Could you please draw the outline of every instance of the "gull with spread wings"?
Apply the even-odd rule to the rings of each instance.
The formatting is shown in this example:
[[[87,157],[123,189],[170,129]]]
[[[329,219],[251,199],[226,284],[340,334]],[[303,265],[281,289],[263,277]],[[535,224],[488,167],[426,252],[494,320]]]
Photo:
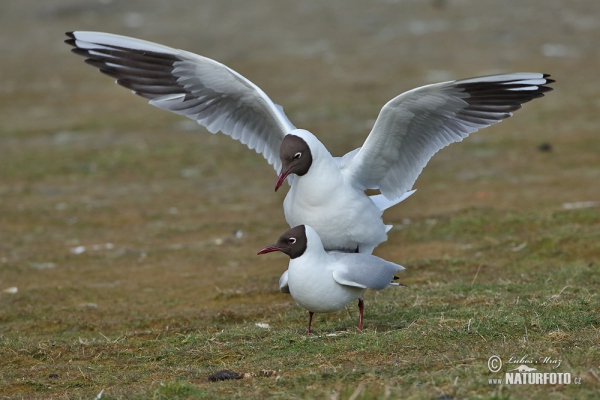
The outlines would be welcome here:
[[[258,87],[238,73],[217,61],[189,52],[134,38],[99,32],[76,31],[67,33],[74,52],[85,57],[87,63],[116,79],[118,84],[149,100],[151,105],[191,118],[213,133],[221,132],[241,142],[262,155],[278,174],[275,190],[287,179],[291,187],[284,201],[284,214],[289,226],[309,225],[318,233],[325,249],[352,252],[371,253],[376,246],[386,240],[390,226],[383,223],[382,216],[384,210],[400,202],[413,193],[412,187],[424,167],[436,152],[448,145],[466,138],[469,134],[508,118],[526,102],[543,96],[553,81],[544,73],[518,73],[486,76],[427,85],[402,93],[385,104],[363,146],[340,157],[334,157],[312,133],[295,127],[279,107]],[[365,195],[365,189],[379,189],[381,194],[370,196]]]

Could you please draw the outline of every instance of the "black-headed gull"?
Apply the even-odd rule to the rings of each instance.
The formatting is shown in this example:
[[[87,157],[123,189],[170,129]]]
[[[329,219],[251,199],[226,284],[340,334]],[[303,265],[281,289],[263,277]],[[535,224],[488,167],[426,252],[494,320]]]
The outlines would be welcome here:
[[[367,288],[380,290],[385,288],[389,285],[400,285],[394,282],[396,272],[405,268],[372,255],[354,253],[326,252],[317,232],[308,225],[299,225],[283,233],[276,243],[259,251],[258,255],[276,251],[281,251],[290,257],[288,269],[280,278],[280,290],[285,293],[290,293],[298,304],[309,311],[308,335],[310,333],[313,313],[327,313],[339,310],[352,301],[358,299],[359,315],[358,329],[362,331],[364,306],[362,295]]]
[[[554,82],[544,73],[519,73],[489,76],[432,84],[408,91],[392,99],[384,106],[363,146],[341,157],[333,157],[320,141],[308,131],[295,128],[283,112],[262,90],[238,73],[218,62],[196,54],[133,38],[105,33],[77,31],[67,33],[74,52],[87,58],[86,62],[104,73],[117,79],[117,83],[150,100],[150,104],[191,118],[213,133],[221,131],[263,155],[279,174],[276,191],[287,177],[291,187],[284,201],[285,218],[291,227],[302,224],[310,225],[318,232],[327,250],[356,251],[370,254],[377,245],[386,240],[390,227],[382,222],[383,211],[408,197],[415,181],[431,157],[443,147],[463,139],[471,133],[507,118],[524,103],[542,96],[552,88],[545,85]],[[370,197],[364,194],[366,189],[379,189],[381,194]]]

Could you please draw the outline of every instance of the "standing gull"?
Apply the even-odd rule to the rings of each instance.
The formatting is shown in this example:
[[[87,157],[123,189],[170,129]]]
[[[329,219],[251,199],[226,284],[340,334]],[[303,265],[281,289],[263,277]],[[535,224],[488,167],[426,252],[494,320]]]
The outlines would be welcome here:
[[[390,226],[382,222],[383,211],[409,196],[414,183],[429,160],[437,151],[454,142],[461,141],[471,133],[508,118],[526,102],[543,96],[552,80],[542,73],[518,73],[487,76],[427,85],[402,93],[385,104],[363,146],[340,157],[334,157],[312,133],[294,127],[284,113],[261,89],[238,73],[218,62],[196,54],[133,38],[100,32],[75,31],[67,33],[74,52],[87,58],[86,62],[108,75],[117,79],[117,83],[150,100],[150,104],[193,119],[213,133],[220,131],[261,154],[279,175],[275,187],[276,191],[287,178],[291,186],[284,201],[285,218],[291,227],[302,224],[310,225],[317,231],[326,250],[353,251],[370,254],[377,245],[386,240]],[[365,195],[365,189],[379,189],[381,194],[370,196]]]
[[[372,255],[354,253],[326,252],[317,232],[308,225],[300,225],[283,233],[275,244],[266,247],[257,253],[258,255],[276,251],[281,251],[290,257],[288,269],[280,278],[280,290],[285,293],[290,293],[298,304],[309,311],[308,335],[310,334],[313,313],[327,313],[339,310],[353,300],[358,299],[359,315],[358,329],[362,331],[364,306],[362,295],[367,288],[379,290],[383,289],[390,285],[400,286],[393,282],[395,273],[405,268]]]

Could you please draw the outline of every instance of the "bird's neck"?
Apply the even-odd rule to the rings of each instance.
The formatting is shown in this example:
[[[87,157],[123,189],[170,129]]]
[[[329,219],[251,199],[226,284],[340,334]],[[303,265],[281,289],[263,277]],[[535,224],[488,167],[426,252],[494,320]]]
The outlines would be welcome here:
[[[298,187],[296,189],[298,194],[303,194],[315,202],[321,202],[331,197],[331,193],[334,193],[343,182],[343,179],[339,165],[327,150],[323,149],[314,159],[310,169],[304,176],[296,176],[294,185]]]
[[[290,260],[289,267],[290,273],[294,274],[300,274],[304,275],[308,274],[313,275],[318,275],[324,273],[322,266],[327,264],[329,260],[329,256],[322,247],[318,249],[313,249],[309,252],[306,252],[300,257]]]

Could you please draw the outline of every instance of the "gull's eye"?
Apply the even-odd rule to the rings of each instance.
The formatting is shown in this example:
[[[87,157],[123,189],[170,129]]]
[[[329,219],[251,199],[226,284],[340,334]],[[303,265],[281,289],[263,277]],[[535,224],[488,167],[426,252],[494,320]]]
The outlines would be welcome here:
[[[288,239],[288,243],[292,245],[296,243],[296,238],[291,237],[291,238]]]
[[[302,153],[301,152],[297,152],[297,154],[296,152],[293,158],[296,159],[300,159],[302,155]]]

